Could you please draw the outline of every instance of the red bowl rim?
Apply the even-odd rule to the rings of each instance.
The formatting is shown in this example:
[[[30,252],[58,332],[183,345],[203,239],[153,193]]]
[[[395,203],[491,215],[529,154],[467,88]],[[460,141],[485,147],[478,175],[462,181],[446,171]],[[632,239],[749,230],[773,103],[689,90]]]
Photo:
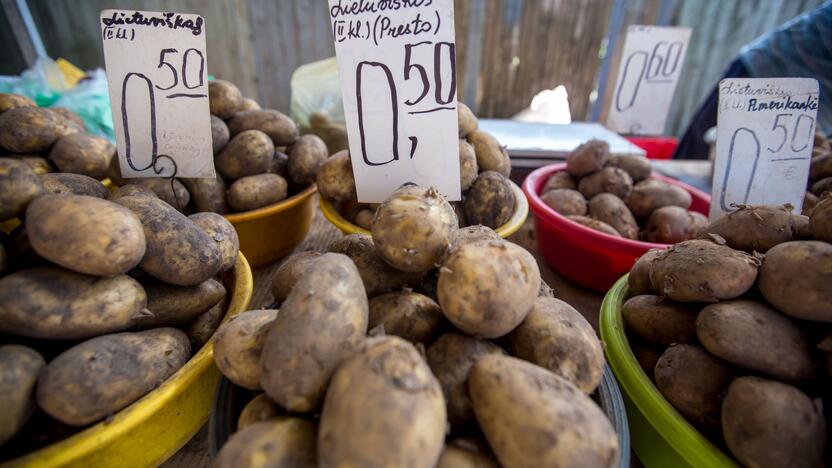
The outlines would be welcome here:
[[[668,247],[672,244],[654,243],[628,239],[607,234],[590,228],[573,221],[557,212],[542,201],[538,191],[552,174],[566,170],[566,163],[557,163],[541,167],[530,173],[523,182],[522,189],[529,201],[533,212],[538,217],[549,223],[558,224],[568,223],[567,225],[588,238],[607,243],[609,247],[613,247],[621,250],[636,251],[640,252],[658,248],[663,249]],[[653,171],[650,178],[657,179],[682,188],[688,191],[692,197],[699,198],[710,204],[710,195],[681,181],[664,176]]]

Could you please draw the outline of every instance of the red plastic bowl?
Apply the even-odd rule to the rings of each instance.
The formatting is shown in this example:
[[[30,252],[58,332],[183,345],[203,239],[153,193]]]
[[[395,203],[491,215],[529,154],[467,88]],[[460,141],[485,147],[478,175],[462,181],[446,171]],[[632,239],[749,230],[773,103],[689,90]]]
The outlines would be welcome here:
[[[522,188],[529,202],[536,219],[536,237],[539,249],[549,265],[563,276],[590,288],[603,292],[608,290],[621,276],[629,271],[637,259],[651,248],[665,248],[669,245],[638,241],[613,236],[599,232],[569,220],[548,206],[540,199],[539,192],[545,183],[552,174],[566,169],[566,163],[561,163],[542,167],[529,174],[525,180]],[[652,177],[680,187],[690,192],[692,199],[690,210],[697,211],[707,216],[710,203],[710,196],[702,191],[676,180],[653,173]]]

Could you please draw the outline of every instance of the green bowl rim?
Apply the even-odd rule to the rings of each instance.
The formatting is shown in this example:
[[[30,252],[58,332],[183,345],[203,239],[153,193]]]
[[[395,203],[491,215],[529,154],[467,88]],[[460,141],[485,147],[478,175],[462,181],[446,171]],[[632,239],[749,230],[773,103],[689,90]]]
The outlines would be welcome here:
[[[718,448],[700,433],[680,414],[669,403],[656,388],[639,364],[629,345],[624,329],[621,308],[628,294],[628,273],[615,283],[605,296],[601,308],[600,321],[600,332],[604,345],[606,357],[621,387],[638,410],[675,452],[693,466],[739,467],[736,462]]]

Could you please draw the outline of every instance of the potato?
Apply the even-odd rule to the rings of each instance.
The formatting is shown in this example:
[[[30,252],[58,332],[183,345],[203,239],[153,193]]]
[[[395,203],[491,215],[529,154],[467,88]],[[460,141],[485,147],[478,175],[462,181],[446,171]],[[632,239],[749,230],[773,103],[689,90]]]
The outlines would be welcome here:
[[[469,189],[477,177],[479,170],[478,168],[476,154],[473,146],[463,139],[459,139],[460,185],[461,191],[465,191]]]
[[[268,171],[270,173],[279,175],[285,179],[289,179],[288,168],[288,156],[283,152],[276,149],[273,155]]]
[[[138,218],[129,210],[112,202],[98,198],[78,195],[52,194],[39,197],[29,204],[26,212],[28,237],[32,247],[38,255],[52,262],[80,273],[103,276],[109,276],[125,273],[138,265],[145,253],[145,238],[142,225]]]
[[[798,319],[828,322],[832,322],[832,267],[832,244],[818,241],[794,241],[777,245],[768,251],[761,265],[757,286],[767,301],[781,312]]]
[[[339,364],[366,335],[368,324],[368,303],[359,272],[349,257],[341,254],[327,253],[318,258],[300,278],[281,307],[281,311],[268,333],[263,346],[261,361],[261,384],[266,393],[279,405],[293,412],[309,412],[317,410],[322,402],[331,376]]]
[[[194,286],[214,276],[220,270],[222,259],[215,242],[195,223],[163,201],[155,198],[142,196],[128,196],[119,198],[116,202],[130,209],[142,222],[147,246],[145,255],[139,265],[142,270],[157,279],[177,286]]]
[[[568,173],[574,177],[581,178],[602,170],[610,156],[608,143],[604,141],[592,139],[580,145],[568,155],[566,160]]]
[[[0,93],[0,115],[10,109],[23,108],[34,108],[38,105],[28,97],[22,95],[10,93]]]
[[[813,211],[819,200],[819,197],[807,191],[804,195],[803,205],[801,213],[806,216],[810,216]]]
[[[689,240],[674,245],[658,253],[652,263],[651,274],[651,284],[656,292],[673,300],[683,302],[712,302],[739,297],[752,287],[757,277],[760,260],[756,257],[707,240]]]
[[[678,344],[667,349],[660,358],[655,367],[655,385],[664,397],[684,416],[695,424],[707,427],[718,427],[720,417],[721,399],[726,388],[734,377],[734,370],[725,362],[709,354],[700,346],[692,344]]]
[[[459,229],[453,247],[455,249],[461,246],[484,240],[493,240],[498,241],[502,239],[494,230],[486,226],[480,225],[474,225]]]
[[[824,241],[828,243],[832,243],[832,196],[828,195],[820,200],[813,210],[810,219],[810,228],[815,239]]]
[[[215,178],[204,178],[180,179],[181,183],[186,187],[192,201],[197,212],[211,212],[223,215],[229,212],[226,200],[226,185],[224,180],[218,172]]]
[[[222,119],[227,119],[233,116],[239,110],[242,105],[243,100],[242,93],[235,85],[228,81],[215,79],[209,82],[208,86],[209,94],[209,101],[210,113]]]
[[[374,211],[367,209],[361,209],[355,214],[354,219],[354,223],[358,226],[366,230],[371,230],[372,221],[375,215]]]
[[[371,237],[360,234],[350,234],[332,243],[329,247],[329,251],[346,255],[353,261],[359,272],[368,297],[373,297],[381,293],[390,292],[407,287],[414,287],[418,286],[423,275],[419,273],[399,271],[387,264],[376,249]]]
[[[146,306],[147,298],[144,290],[137,281],[126,275],[99,277],[85,275],[53,266],[43,266],[15,272],[0,278],[0,330],[20,336],[49,339],[70,339],[85,338],[130,328]]]
[[[450,204],[436,189],[416,186],[403,186],[394,192],[378,209],[371,225],[372,238],[379,254],[391,267],[407,272],[424,272],[436,267],[454,241],[458,227],[457,219]]]
[[[228,270],[234,266],[240,249],[240,242],[236,231],[234,227],[229,221],[219,214],[205,212],[207,213],[197,213],[189,216],[189,219],[205,231],[208,235],[216,244],[220,254],[220,271],[223,272]]]
[[[693,201],[690,193],[680,187],[655,179],[647,179],[635,184],[631,193],[625,201],[636,219],[641,220],[646,220],[654,210],[660,207],[673,205],[688,209]]]
[[[226,311],[226,305],[225,301],[221,300],[207,311],[200,315],[182,328],[190,340],[192,350],[196,351],[202,348],[214,334],[224,318]]]
[[[237,179],[247,176],[265,173],[269,169],[274,153],[274,146],[269,136],[258,130],[246,130],[235,135],[215,158],[216,167],[223,177],[230,179]]]
[[[560,189],[566,189],[577,190],[577,183],[573,177],[566,171],[554,172],[550,177],[549,177],[540,192],[541,196],[551,190]]]
[[[479,170],[483,172],[488,171],[494,171],[499,173],[508,178],[511,170],[511,162],[508,154],[505,148],[490,134],[481,130],[476,129],[468,133],[467,138],[468,142],[473,145]]]
[[[226,122],[232,136],[246,130],[259,130],[267,134],[272,140],[275,146],[285,146],[292,145],[298,139],[299,133],[296,123],[283,113],[275,110],[266,109],[264,110],[249,110],[237,112],[233,117]]]
[[[162,178],[137,178],[130,179],[131,183],[145,188],[155,193],[158,198],[177,210],[181,211],[187,206],[190,201],[190,194],[184,185],[178,179]]]
[[[272,279],[272,291],[275,301],[280,302],[285,301],[294,286],[300,278],[307,270],[313,262],[323,255],[319,252],[307,251],[294,254],[287,258],[280,266],[275,273]]]
[[[369,340],[339,366],[332,379],[321,414],[318,438],[318,454],[320,467],[377,467],[400,466],[433,468],[438,460],[444,444],[446,424],[446,412],[440,386],[427,364],[413,345],[397,337],[382,337]],[[383,446],[395,447],[395,450],[377,450],[373,448]]]
[[[567,189],[554,189],[547,192],[541,196],[542,201],[548,206],[563,215],[585,215],[587,212],[587,202],[581,193],[575,190]]]
[[[148,278],[141,283],[148,297],[147,308],[135,321],[135,328],[140,329],[145,329],[169,326],[178,326],[185,325],[210,309],[225,297],[226,290],[223,284],[213,279],[209,279],[198,285],[184,287],[171,285]]]
[[[255,110],[260,110],[261,106],[253,99],[244,97],[241,105],[238,111]]]
[[[588,200],[601,193],[609,193],[625,200],[632,193],[633,182],[629,174],[622,169],[614,167],[605,167],[600,171],[587,176],[581,179],[579,183],[578,189]]]
[[[648,219],[645,229],[644,240],[655,243],[672,244],[691,239],[708,229],[708,220],[704,215],[676,206],[666,206],[655,209]]]
[[[456,248],[440,270],[438,284],[438,298],[444,314],[457,328],[473,336],[488,338],[496,338],[507,334],[522,322],[533,306],[540,287],[540,273],[534,257],[523,248],[506,241],[480,241]]]
[[[610,226],[623,237],[636,240],[639,238],[638,225],[632,214],[623,200],[617,196],[611,193],[602,193],[593,197],[589,203],[589,213],[591,217]]]
[[[622,316],[629,329],[640,338],[650,343],[667,347],[679,343],[691,343],[696,341],[696,321],[698,313],[698,308],[688,304],[673,302],[663,297],[651,295],[638,295],[632,297],[625,302],[622,308]]]
[[[48,109],[58,116],[61,123],[59,124],[62,128],[61,133],[62,136],[79,133],[83,134],[87,132],[85,126],[83,119],[77,114],[66,108],[55,107]]]
[[[553,298],[537,298],[531,310],[523,321],[510,335],[513,355],[549,370],[568,381],[587,394],[592,393],[601,381],[605,362],[601,343],[592,327],[580,313],[564,301]]]
[[[447,406],[447,417],[452,427],[456,430],[476,424],[467,388],[468,376],[471,368],[479,358],[491,353],[505,354],[503,350],[491,342],[470,337],[466,335],[455,333],[446,333],[438,338],[435,342],[427,347],[426,358],[431,370],[438,380],[441,386]]]
[[[459,137],[464,138],[476,129],[478,125],[478,121],[476,117],[469,107],[464,102],[457,101]]]
[[[7,157],[23,162],[31,168],[36,174],[41,175],[56,172],[55,167],[46,159],[36,154],[9,154]]]
[[[764,205],[756,206],[740,205],[736,211],[729,213],[714,221],[708,226],[704,233],[715,234],[725,239],[727,245],[738,250],[765,252],[775,245],[792,240],[793,236],[790,224],[791,212],[791,205]]]
[[[314,182],[319,169],[329,156],[327,146],[317,135],[307,134],[299,137],[295,143],[289,148],[288,157],[288,164],[287,168],[291,179],[296,183],[300,185],[305,185]]]
[[[813,404],[812,399],[796,388],[779,382],[749,376],[736,379],[730,386],[723,402],[721,420],[725,441],[732,454],[745,466],[767,466],[816,467],[825,465],[825,449],[827,441],[827,432],[823,412]]]
[[[52,194],[66,194],[83,195],[105,199],[108,197],[109,193],[108,189],[102,183],[95,179],[81,174],[61,173],[48,173],[40,176],[41,183],[45,191]]]
[[[622,237],[618,231],[606,223],[590,217],[578,215],[568,215],[567,218],[576,223],[605,234],[617,237]]]
[[[813,379],[815,372],[808,339],[797,325],[765,304],[747,300],[734,300],[708,305],[701,312],[696,320],[696,332],[700,342],[710,353],[739,367],[770,376],[782,381],[801,382]]]
[[[832,152],[826,152],[812,159],[810,165],[809,181],[817,181],[825,178],[832,177]]]
[[[329,201],[340,202],[357,199],[356,189],[349,151],[344,150],[335,154],[327,159],[321,164],[316,176],[316,182],[320,196]]]
[[[478,451],[477,448],[472,448],[467,445],[462,445],[459,441],[467,442],[463,439],[458,439],[445,444],[436,468],[497,468],[497,464],[493,457]]]
[[[654,371],[657,363],[663,353],[664,349],[658,349],[654,347],[641,344],[637,342],[630,342],[630,346],[635,357],[642,369],[651,381],[655,381]]]
[[[10,264],[10,260],[8,251],[4,245],[0,242],[0,278],[8,271]]]
[[[502,466],[574,466],[613,467],[618,465],[619,453],[618,438],[608,419],[596,404],[568,381],[541,367],[512,357],[491,354],[482,358],[473,366],[469,379],[469,391],[477,421]]]
[[[123,186],[128,184],[132,184],[136,179],[126,179],[122,177],[121,172],[119,159],[118,152],[113,157],[107,171],[106,177],[116,186]]]
[[[832,191],[832,177],[826,177],[813,183],[810,188],[810,191],[819,197],[823,195],[824,192]]]
[[[218,368],[223,375],[235,384],[251,390],[261,390],[261,368],[260,364],[264,343],[271,327],[279,314],[278,310],[265,309],[248,311],[235,316],[219,327],[214,335],[214,360]]]
[[[64,424],[82,426],[95,422],[126,407],[158,386],[177,371],[189,359],[190,349],[188,340],[183,332],[172,328],[160,328],[142,332],[112,334],[90,339],[65,351],[49,363],[40,374],[36,392],[38,406],[51,416]]]
[[[219,153],[228,143],[230,139],[230,133],[228,128],[224,121],[215,115],[210,115],[211,123],[212,145],[214,155]]]
[[[552,288],[541,278],[541,283],[540,288],[537,295],[539,297],[545,297],[556,298],[556,291]]]
[[[421,294],[407,290],[403,291],[383,294],[372,298],[369,302],[369,316],[368,329],[374,329],[379,326],[383,326],[385,334],[398,336],[412,342],[430,343],[437,334],[443,317],[439,305],[430,298]]]
[[[98,179],[105,177],[112,160],[116,153],[116,147],[107,140],[103,138],[80,133],[76,133],[59,138],[49,154],[49,158],[61,172],[83,174]]]
[[[454,202],[449,202],[454,211],[456,216],[459,228],[465,227],[469,225],[464,210],[464,206],[462,201],[452,201]]]
[[[143,186],[132,184],[128,184],[115,188],[112,192],[108,192],[107,199],[113,201],[126,196],[147,196],[155,198],[159,197],[151,190]],[[88,176],[74,175],[72,176],[86,177]],[[61,173],[56,174],[61,176]]]
[[[43,358],[36,350],[20,345],[2,345],[0,349],[0,404],[4,410],[0,416],[0,445],[2,445],[19,431],[28,420],[35,408],[34,399],[34,391],[39,372],[46,365]]]
[[[248,402],[240,413],[237,423],[237,432],[256,423],[277,419],[284,419],[286,412],[278,406],[263,392]]]
[[[47,150],[57,139],[61,137],[64,130],[62,127],[63,119],[48,109],[36,107],[20,107],[7,110],[0,114],[0,147],[10,152],[23,154],[30,153],[37,153]]]
[[[235,211],[248,211],[253,210],[277,203],[285,199],[288,191],[288,185],[285,179],[278,175],[274,174],[259,174],[241,178],[232,183],[227,192],[227,196],[228,206]]]
[[[612,154],[608,159],[606,163],[608,166],[620,168],[626,172],[631,178],[633,182],[638,182],[649,178],[652,172],[650,160],[646,157],[633,155],[616,155]]]
[[[45,190],[40,179],[30,167],[24,163],[13,159],[0,157],[0,222],[8,219],[22,215],[30,202],[37,197],[43,194]]]
[[[466,220],[472,224],[481,224],[493,228],[497,228],[507,222],[514,212],[516,202],[514,193],[510,180],[498,172],[487,171],[480,174],[474,182],[465,199],[464,205]]]
[[[792,235],[794,240],[812,240],[813,235],[810,223],[810,219],[808,216],[797,214],[791,214],[790,219],[790,224]]]
[[[214,468],[260,468],[275,467],[314,468],[318,467],[316,450],[317,425],[314,421],[295,417],[287,417],[273,420],[255,423],[234,434],[221,449],[212,463]]]

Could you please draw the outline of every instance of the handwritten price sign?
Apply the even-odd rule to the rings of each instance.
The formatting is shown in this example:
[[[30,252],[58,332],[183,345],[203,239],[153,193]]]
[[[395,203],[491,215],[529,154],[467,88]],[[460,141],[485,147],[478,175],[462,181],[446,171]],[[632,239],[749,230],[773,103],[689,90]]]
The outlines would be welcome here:
[[[619,133],[647,135],[657,135],[663,133],[669,110],[682,67],[692,29],[681,27],[663,27],[634,25],[629,27],[625,42],[614,93],[611,103],[607,123],[608,128]]]
[[[124,10],[103,10],[100,15],[102,39],[121,171],[124,177],[169,177],[214,178],[214,173],[208,93],[204,19],[198,15]]]
[[[720,82],[716,154],[710,214],[711,221],[733,210],[736,204],[780,204],[789,203],[795,207],[795,212],[800,213],[807,182],[813,144],[819,96],[818,80],[807,78],[759,78],[755,79],[726,79]]]
[[[453,9],[453,0],[367,1],[329,0],[332,31],[338,61],[351,156],[356,181],[358,200],[364,202],[380,202],[401,185],[408,182],[436,187],[451,200],[460,200],[456,72]]]

